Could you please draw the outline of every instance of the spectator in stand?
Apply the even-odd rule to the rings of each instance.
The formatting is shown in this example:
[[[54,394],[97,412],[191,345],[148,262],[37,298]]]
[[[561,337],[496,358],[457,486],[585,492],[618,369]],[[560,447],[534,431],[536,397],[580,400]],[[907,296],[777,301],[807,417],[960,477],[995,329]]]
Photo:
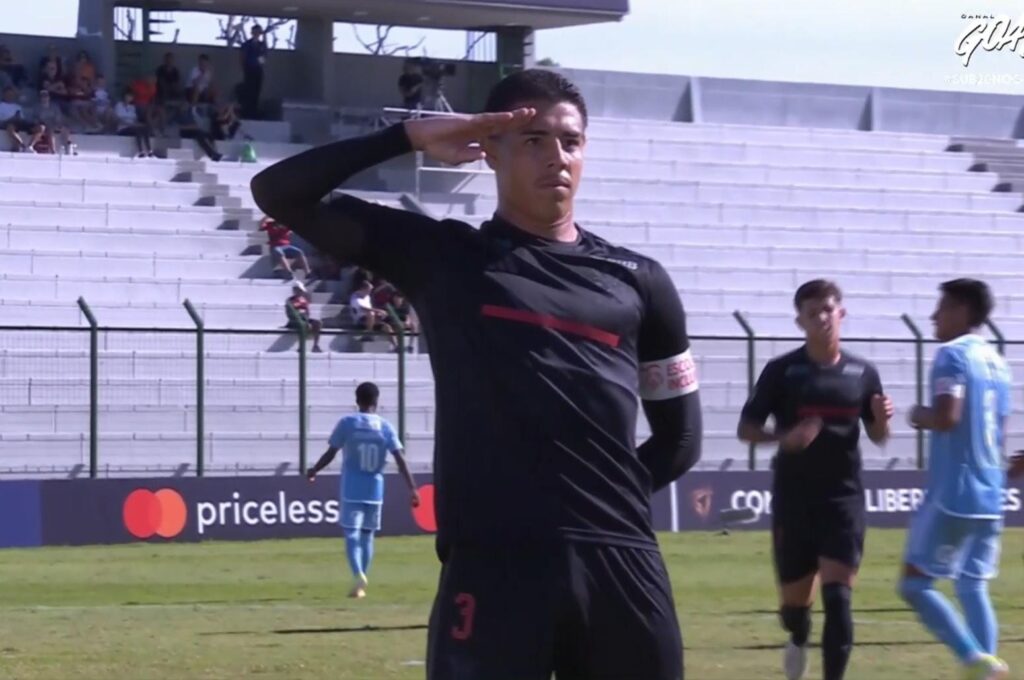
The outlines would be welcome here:
[[[163,107],[157,103],[157,80],[155,74],[137,78],[133,80],[130,86],[133,92],[135,104],[140,116],[140,121],[144,122],[149,128],[162,136],[166,134],[166,118]]]
[[[46,60],[43,66],[40,81],[41,85],[40,89],[48,91],[53,99],[58,102],[68,101],[69,96],[68,89],[59,68],[60,60]]]
[[[39,67],[39,81],[41,85],[45,78],[50,71],[49,65],[53,63],[53,77],[59,80],[63,79],[65,70],[63,60],[59,53],[58,49],[54,44],[49,45],[47,55],[40,60]]]
[[[78,53],[75,60],[71,75],[73,81],[87,87],[90,91],[94,86],[97,75],[96,69],[87,52],[83,50]]]
[[[164,55],[163,62],[156,70],[156,101],[165,108],[174,107],[184,100],[184,91],[182,87],[180,70],[176,67],[174,53],[168,52]]]
[[[391,302],[397,290],[391,283],[384,279],[380,278],[373,282],[374,287],[372,292],[371,299],[373,306],[378,309],[386,309]]]
[[[134,104],[134,95],[131,89],[126,89],[122,95],[122,99],[115,107],[114,112],[117,122],[117,134],[123,136],[134,136],[138,149],[138,157],[153,157],[150,135],[150,130],[148,126],[140,121],[137,110]]]
[[[292,280],[296,277],[288,257],[298,259],[300,263],[298,268],[306,272],[307,278],[310,273],[310,267],[305,253],[298,247],[291,243],[291,228],[277,222],[271,218],[267,217],[261,223],[260,230],[268,233],[268,243],[275,265],[275,269],[281,266]]]
[[[99,75],[96,80],[92,98],[93,110],[100,130],[104,130],[109,127],[113,127],[116,123],[116,118],[114,115],[109,93],[106,87],[105,76]]]
[[[186,90],[186,96],[190,107],[194,109],[201,103],[206,104],[213,104],[216,100],[216,91],[213,83],[214,73],[208,54],[199,54],[197,66],[192,69]]]
[[[93,99],[96,80],[81,75],[77,80],[71,83],[68,88],[68,95],[70,102],[69,114],[72,120],[78,122],[86,131],[98,132],[103,129],[96,116],[96,109]]]
[[[0,72],[4,73],[10,80],[10,85],[19,88],[23,87],[28,81],[27,72],[24,66],[14,61],[13,55],[8,47],[4,45],[0,45]]]
[[[259,118],[259,109],[260,97],[264,75],[264,66],[268,49],[262,27],[257,24],[252,27],[250,38],[240,46],[240,56],[243,75],[243,79],[240,90],[240,101],[243,118],[254,119]]]
[[[15,151],[21,151],[34,152],[34,146],[38,143],[41,136],[32,122],[27,119],[22,108],[18,102],[18,90],[12,86],[8,86],[3,90],[2,99],[0,99],[0,125],[7,133],[13,144]],[[33,135],[30,143],[26,143],[20,133],[29,133]]]
[[[178,126],[180,137],[187,139],[194,139],[199,146],[208,157],[215,162],[219,162],[224,157],[217,149],[215,142],[209,132],[210,123],[205,113],[191,107],[185,107],[178,112],[174,121]]]
[[[235,103],[228,103],[218,108],[215,116],[211,116],[211,135],[216,140],[229,140],[234,139],[236,135],[242,127],[242,123],[238,116]],[[252,138],[243,133],[243,137],[248,140]]]
[[[376,331],[386,332],[393,348],[397,350],[398,344],[392,327],[386,322],[387,314],[384,310],[374,308],[371,297],[373,286],[369,280],[364,280],[360,286],[354,291],[349,300],[349,311],[354,325],[365,329],[370,334]],[[363,336],[364,341],[373,340],[373,335]]]
[[[422,89],[424,81],[419,63],[407,58],[403,65],[403,72],[398,81],[398,87],[402,97],[404,108],[410,110],[418,110],[422,104]]]
[[[51,97],[46,90],[40,92],[36,118],[40,127],[42,148],[38,146],[34,147],[37,152],[53,153],[57,150],[58,136],[65,153],[78,154],[72,142],[71,132],[59,107],[51,101]]]
[[[295,310],[307,323],[311,331],[311,336],[313,343],[312,351],[316,353],[323,352],[319,345],[319,339],[322,328],[322,322],[318,319],[312,319],[310,316],[310,299],[306,288],[304,284],[300,282],[294,282],[292,289],[292,296],[288,299],[287,304],[295,309]],[[294,330],[297,330],[295,323],[289,315],[287,327]]]
[[[391,303],[397,317],[403,324],[406,333],[415,335],[418,331],[418,325],[410,303],[401,291],[396,291],[392,298]],[[410,342],[410,349],[413,345],[414,340]]]

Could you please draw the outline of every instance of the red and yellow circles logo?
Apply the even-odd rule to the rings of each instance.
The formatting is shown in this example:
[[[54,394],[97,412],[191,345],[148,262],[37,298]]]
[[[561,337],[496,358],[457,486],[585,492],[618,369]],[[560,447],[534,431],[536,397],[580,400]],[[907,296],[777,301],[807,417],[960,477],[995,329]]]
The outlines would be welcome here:
[[[414,520],[421,530],[432,533],[437,531],[437,527],[435,513],[435,496],[433,484],[426,484],[419,487],[418,491],[420,495],[421,501],[420,505],[412,510]]]
[[[183,498],[176,490],[164,488],[155,492],[145,489],[137,489],[126,498],[123,508],[123,522],[130,534],[139,539],[149,539],[155,535],[164,538],[172,538],[180,534],[184,529],[187,517],[187,509]]]

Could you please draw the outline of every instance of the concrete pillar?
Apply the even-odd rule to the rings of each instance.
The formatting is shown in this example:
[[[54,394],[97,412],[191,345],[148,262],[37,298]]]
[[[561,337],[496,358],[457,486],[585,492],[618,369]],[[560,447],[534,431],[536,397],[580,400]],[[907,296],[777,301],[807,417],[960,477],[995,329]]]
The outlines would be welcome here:
[[[500,72],[502,76],[520,69],[532,68],[536,62],[534,38],[534,32],[530,27],[513,26],[496,28],[496,54]]]
[[[116,72],[116,59],[114,37],[114,0],[79,0],[76,38],[87,51],[92,55],[98,72],[107,76],[109,83],[113,85]]]
[[[327,18],[303,17],[298,20],[296,35],[296,50],[302,67],[291,75],[295,80],[289,90],[302,97],[314,101],[331,103],[337,99],[335,95],[335,56],[333,52],[333,21]]]

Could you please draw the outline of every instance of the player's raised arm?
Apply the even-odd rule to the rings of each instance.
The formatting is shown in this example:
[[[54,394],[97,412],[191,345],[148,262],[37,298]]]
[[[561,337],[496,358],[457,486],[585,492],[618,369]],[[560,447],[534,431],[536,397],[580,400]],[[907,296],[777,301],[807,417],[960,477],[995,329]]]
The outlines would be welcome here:
[[[648,296],[638,344],[642,406],[653,434],[638,449],[639,458],[650,472],[654,490],[664,487],[694,466],[700,460],[702,439],[702,416],[696,367],[690,349],[683,307],[673,283],[663,268],[656,264],[652,267],[647,291]]]
[[[958,352],[947,347],[942,347],[936,355],[933,371],[934,379],[934,390],[932,406],[928,407],[921,405],[916,406],[910,411],[908,419],[911,425],[916,428],[941,432],[946,432],[954,429],[961,420],[963,409],[963,400],[966,387],[967,369],[964,357]]]
[[[263,212],[288,226],[318,248],[342,260],[361,264],[381,273],[400,284],[414,283],[421,264],[436,262],[437,236],[441,223],[424,216],[383,206],[346,195],[326,203],[322,199],[357,173],[414,150],[424,151],[431,157],[446,163],[457,164],[480,159],[483,154],[478,143],[481,139],[528,120],[534,114],[530,108],[514,112],[416,120],[394,125],[379,132],[319,146],[276,163],[257,174],[250,183],[253,197]]]

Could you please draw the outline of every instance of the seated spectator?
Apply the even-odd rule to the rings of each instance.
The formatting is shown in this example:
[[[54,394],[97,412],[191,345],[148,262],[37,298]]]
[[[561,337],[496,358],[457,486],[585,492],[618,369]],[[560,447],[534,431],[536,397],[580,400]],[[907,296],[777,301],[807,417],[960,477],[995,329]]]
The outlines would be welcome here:
[[[227,140],[234,139],[241,127],[242,123],[238,116],[237,108],[234,103],[229,103],[218,108],[216,115],[211,116],[211,134],[215,140]],[[252,140],[248,135],[242,135],[247,139]]]
[[[49,45],[47,54],[41,58],[39,65],[39,74],[38,81],[41,85],[48,74],[52,73],[53,77],[59,80],[64,78],[65,72],[63,60],[56,45]],[[52,64],[52,72],[49,66]]]
[[[134,79],[130,86],[134,94],[135,104],[140,116],[140,120],[148,125],[151,129],[162,135],[166,134],[166,117],[162,106],[156,101],[157,95],[157,84],[155,74]]]
[[[38,153],[52,153],[56,152],[58,140],[65,152],[77,155],[77,150],[74,149],[70,130],[59,107],[51,101],[48,91],[42,90],[39,95],[39,103],[36,116],[37,121],[41,128],[43,149],[38,146],[34,147]]]
[[[97,75],[96,69],[87,52],[83,50],[79,52],[76,56],[71,75],[71,78],[77,83],[91,91],[96,79]]]
[[[399,320],[403,323],[405,332],[412,334],[418,333],[418,325],[411,306],[404,294],[397,290],[392,297],[391,304]]]
[[[380,309],[386,309],[388,305],[392,302],[393,297],[397,290],[391,283],[383,279],[378,279],[374,284],[373,291],[371,297],[372,302],[374,307]]]
[[[198,58],[198,63],[191,71],[186,89],[186,97],[190,106],[194,108],[199,104],[213,104],[216,100],[216,92],[213,82],[214,74],[209,55],[201,54]]]
[[[349,310],[353,325],[364,328],[370,334],[376,331],[382,331],[389,334],[389,340],[395,350],[399,347],[392,327],[386,322],[387,312],[373,307],[371,296],[373,287],[370,281],[365,281],[353,293],[349,301]],[[371,334],[363,337],[364,341],[373,339]]]
[[[304,252],[298,247],[291,243],[291,229],[268,217],[261,222],[260,230],[268,233],[268,243],[276,269],[280,267],[284,269],[290,278],[294,279],[295,275],[289,259],[290,257],[300,260],[299,268],[306,272],[307,278],[310,273],[309,263]]]
[[[9,86],[3,90],[0,102],[0,125],[7,133],[13,144],[13,150],[18,151],[34,152],[34,147],[41,138],[42,134],[37,125],[27,119],[18,101],[18,92],[13,86]],[[32,134],[31,142],[27,143],[21,136],[23,132]]]
[[[59,61],[50,60],[45,62],[40,79],[40,89],[48,91],[56,102],[67,101],[69,97],[68,89],[58,67]]]
[[[374,279],[373,273],[366,269],[358,267],[353,275],[352,286],[352,291],[356,291],[367,281],[372,282]]]
[[[122,95],[122,99],[115,107],[114,112],[117,122],[117,134],[123,136],[131,136],[135,137],[138,150],[138,157],[153,157],[150,135],[152,135],[148,126],[140,121],[134,102],[134,94],[130,89],[126,89]]]
[[[99,75],[96,80],[92,98],[93,110],[97,124],[101,130],[116,126],[116,118],[114,115],[109,93],[106,87],[105,76]]]
[[[316,353],[323,352],[319,345],[319,339],[322,328],[322,321],[310,318],[310,299],[308,295],[307,290],[303,283],[299,282],[294,282],[292,289],[292,296],[288,298],[287,305],[295,309],[299,316],[306,321],[311,331],[311,337],[313,341],[312,351]],[[296,324],[289,314],[287,328],[297,330]]]
[[[13,55],[8,47],[4,45],[0,45],[0,71],[9,78],[10,84],[17,88],[24,87],[28,80],[27,72],[24,66],[14,61]]]
[[[208,132],[209,124],[205,116],[196,109],[191,107],[187,107],[180,110],[177,114],[174,121],[178,126],[180,137],[188,139],[194,139],[206,155],[215,162],[219,162],[224,156],[218,151],[212,136]]]

